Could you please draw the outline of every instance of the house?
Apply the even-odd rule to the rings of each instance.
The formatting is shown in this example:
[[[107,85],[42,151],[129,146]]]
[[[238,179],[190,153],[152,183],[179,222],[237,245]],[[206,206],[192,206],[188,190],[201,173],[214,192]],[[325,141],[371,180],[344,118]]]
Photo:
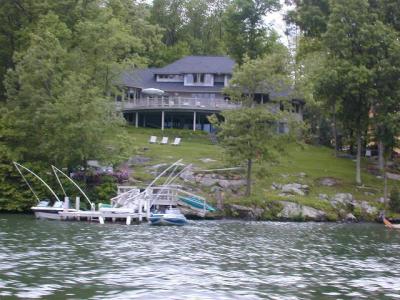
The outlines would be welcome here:
[[[187,56],[161,68],[137,69],[123,73],[121,83],[122,93],[116,97],[117,108],[121,111],[128,122],[138,127],[169,128],[183,128],[197,130],[212,131],[212,127],[207,118],[210,114],[219,113],[224,110],[241,108],[241,104],[232,102],[222,91],[228,85],[232,75],[235,62],[227,56]],[[293,111],[301,117],[302,101],[292,99]],[[259,102],[259,98],[269,102],[269,95],[257,94],[254,100]]]

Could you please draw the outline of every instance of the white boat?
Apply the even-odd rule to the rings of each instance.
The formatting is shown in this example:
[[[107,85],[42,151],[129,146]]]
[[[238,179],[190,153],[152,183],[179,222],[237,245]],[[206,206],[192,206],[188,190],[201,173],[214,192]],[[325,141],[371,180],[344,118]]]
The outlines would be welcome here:
[[[38,205],[31,207],[31,209],[34,213],[36,218],[60,220],[61,218],[60,214],[58,213],[64,211],[69,212],[73,212],[77,210],[75,209],[70,209],[72,208],[65,209],[64,206],[64,202],[62,201],[55,201],[53,205],[49,205],[51,201],[43,200],[38,203]]]
[[[187,220],[185,216],[182,214],[178,208],[169,208],[171,209],[167,209],[164,213],[152,213],[150,216],[149,221],[151,225],[171,225],[182,226],[186,224],[187,224]]]

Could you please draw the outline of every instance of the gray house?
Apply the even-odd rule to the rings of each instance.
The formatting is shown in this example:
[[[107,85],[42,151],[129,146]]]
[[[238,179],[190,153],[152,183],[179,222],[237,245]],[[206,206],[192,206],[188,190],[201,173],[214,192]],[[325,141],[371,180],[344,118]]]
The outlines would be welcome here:
[[[159,128],[181,128],[210,131],[212,130],[207,118],[211,114],[218,113],[223,110],[240,108],[240,104],[231,102],[223,92],[223,88],[227,86],[232,75],[235,62],[227,56],[187,56],[161,68],[137,69],[125,72],[122,77],[122,94],[116,97],[117,107],[123,114],[127,121],[135,126]],[[302,103],[297,100],[292,100],[293,111],[301,116],[301,109]],[[256,95],[256,100],[260,96],[268,101],[268,95]]]

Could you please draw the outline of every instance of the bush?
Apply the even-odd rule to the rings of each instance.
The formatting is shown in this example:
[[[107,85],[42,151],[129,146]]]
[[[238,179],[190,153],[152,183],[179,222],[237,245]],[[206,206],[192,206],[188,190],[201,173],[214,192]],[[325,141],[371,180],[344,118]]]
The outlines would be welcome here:
[[[391,210],[395,212],[400,213],[400,192],[397,187],[394,187],[391,191],[390,196],[390,200],[389,205]]]

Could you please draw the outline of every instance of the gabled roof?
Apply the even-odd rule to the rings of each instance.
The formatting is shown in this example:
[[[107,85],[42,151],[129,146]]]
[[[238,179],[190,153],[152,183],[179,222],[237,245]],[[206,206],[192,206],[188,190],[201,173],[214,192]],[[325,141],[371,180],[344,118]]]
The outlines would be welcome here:
[[[227,56],[186,56],[162,68],[156,69],[156,74],[173,74],[196,73],[201,73],[224,74],[232,74],[235,63],[232,59]]]
[[[147,69],[136,69],[129,71],[124,72],[122,75],[122,82],[120,82],[123,86],[139,88],[143,89],[148,88],[156,88],[168,92],[221,92],[223,88],[223,83],[213,84],[215,85],[210,87],[200,86],[184,86],[183,82],[156,82],[155,75],[158,69],[154,68]]]

